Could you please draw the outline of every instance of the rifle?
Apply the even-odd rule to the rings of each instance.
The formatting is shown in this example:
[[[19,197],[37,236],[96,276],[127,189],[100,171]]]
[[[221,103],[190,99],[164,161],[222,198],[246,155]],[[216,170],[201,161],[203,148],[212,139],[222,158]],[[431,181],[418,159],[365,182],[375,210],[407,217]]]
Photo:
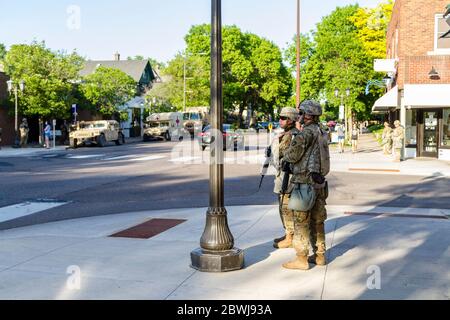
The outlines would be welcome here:
[[[270,146],[266,148],[265,155],[266,156],[265,161],[261,170],[261,178],[258,190],[258,192],[260,191],[264,178],[267,174],[267,172],[271,162],[272,153],[271,146]]]
[[[290,165],[290,163],[283,161],[282,166],[282,171],[284,172],[281,189],[281,194],[285,195],[288,191],[289,186],[290,176],[292,173]]]

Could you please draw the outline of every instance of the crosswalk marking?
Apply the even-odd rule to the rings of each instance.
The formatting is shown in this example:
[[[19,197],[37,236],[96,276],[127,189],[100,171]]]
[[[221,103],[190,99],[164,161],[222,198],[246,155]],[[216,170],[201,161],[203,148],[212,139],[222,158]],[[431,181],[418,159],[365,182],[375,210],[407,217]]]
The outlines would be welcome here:
[[[187,156],[189,157],[181,157],[169,160],[171,161],[169,162],[191,162],[195,160],[202,159],[199,157],[193,157]]]
[[[95,154],[91,155],[68,155],[67,158],[70,159],[86,159],[102,157],[105,155],[103,154]]]
[[[17,204],[1,208],[0,209],[0,223],[12,220],[18,218],[23,217],[42,211],[65,205],[68,202],[25,202],[23,203]]]
[[[119,160],[131,158],[135,157],[135,155],[127,155],[123,156],[119,156],[108,158],[103,159],[106,161],[108,161]]]
[[[166,157],[164,156],[147,156],[149,157],[144,157],[133,159],[133,161],[148,161],[162,159]]]

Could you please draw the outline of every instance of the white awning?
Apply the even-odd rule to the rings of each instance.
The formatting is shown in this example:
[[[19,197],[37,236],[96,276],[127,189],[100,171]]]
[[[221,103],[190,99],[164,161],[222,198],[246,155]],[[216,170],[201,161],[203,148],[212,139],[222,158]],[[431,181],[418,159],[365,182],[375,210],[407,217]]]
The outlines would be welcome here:
[[[372,109],[372,113],[386,112],[390,109],[394,108],[398,108],[398,86],[396,86],[390,90],[384,95],[376,101]]]
[[[444,107],[450,107],[450,84],[405,84],[404,89],[404,105],[408,107],[415,108],[421,108]]]

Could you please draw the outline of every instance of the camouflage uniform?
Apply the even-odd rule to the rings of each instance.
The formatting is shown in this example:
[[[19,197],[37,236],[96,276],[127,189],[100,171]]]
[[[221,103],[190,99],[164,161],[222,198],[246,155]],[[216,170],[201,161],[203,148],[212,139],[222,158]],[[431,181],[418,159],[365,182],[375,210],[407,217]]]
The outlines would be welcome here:
[[[404,128],[400,125],[400,121],[397,120],[395,121],[396,127],[393,131],[392,135],[393,141],[393,145],[395,153],[395,160],[397,161],[401,161],[403,148],[404,138]]]
[[[298,131],[295,127],[295,121],[297,121],[298,115],[298,111],[294,108],[287,107],[282,109],[279,117],[285,117],[291,120],[292,122],[289,126],[284,128],[284,133],[275,138],[271,146],[272,154],[271,164],[276,168],[276,173],[274,183],[274,193],[278,194],[279,200],[279,212],[285,232],[285,236],[274,240],[274,248],[288,248],[292,246],[292,237],[294,232],[293,217],[293,213],[288,207],[289,198],[294,186],[292,183],[289,183],[287,190],[282,190],[283,179],[285,176],[281,166],[285,152],[289,147],[294,136],[298,134]],[[291,179],[291,174],[288,178]]]
[[[281,192],[282,184],[284,173],[281,169],[281,163],[284,157],[285,152],[289,147],[291,143],[293,137],[297,135],[300,132],[293,126],[285,130],[285,134],[281,138],[279,137],[274,140],[273,149],[273,158],[274,162],[273,164],[277,172],[276,173],[274,184],[274,193],[279,194],[279,205],[280,215],[282,218],[283,226],[286,230],[287,234],[288,233],[294,234],[293,216],[293,212],[287,208],[290,196],[294,186],[292,182],[290,182],[289,187],[286,194],[284,196]]]
[[[324,223],[327,217],[326,204],[326,192],[323,188],[317,190],[318,195],[314,206],[309,212],[293,211],[294,223],[294,236],[293,243],[298,255],[308,256],[309,251],[309,246],[311,242],[314,253],[325,253],[326,249]],[[293,176],[290,182],[297,183],[304,183],[314,185],[310,173],[315,172],[320,172],[320,152],[317,141],[319,126],[313,123],[308,125],[304,126],[304,130],[294,138],[289,148],[285,153],[284,160],[293,164]]]
[[[393,129],[385,124],[385,127],[382,134],[382,139],[384,155],[385,154],[387,155],[392,153],[392,143],[393,145],[392,137]]]

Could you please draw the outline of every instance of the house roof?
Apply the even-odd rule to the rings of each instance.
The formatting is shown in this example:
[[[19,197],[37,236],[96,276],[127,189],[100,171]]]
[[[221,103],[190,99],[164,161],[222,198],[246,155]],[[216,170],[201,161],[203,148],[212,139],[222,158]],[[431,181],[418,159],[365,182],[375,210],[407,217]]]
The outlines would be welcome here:
[[[140,81],[147,65],[150,62],[147,60],[138,61],[134,60],[111,60],[109,61],[86,61],[83,68],[80,72],[80,76],[85,76],[94,73],[98,66],[103,66],[111,68],[115,68],[120,70],[124,72],[133,78],[136,82]]]

